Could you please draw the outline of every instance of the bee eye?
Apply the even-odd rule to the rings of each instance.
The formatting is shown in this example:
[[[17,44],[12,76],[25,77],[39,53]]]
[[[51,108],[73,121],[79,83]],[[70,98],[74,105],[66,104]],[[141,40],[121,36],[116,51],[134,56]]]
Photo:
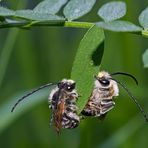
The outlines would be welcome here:
[[[68,91],[72,91],[74,89],[70,86],[67,86],[66,90]]]
[[[71,90],[75,89],[75,84],[71,84],[73,85],[67,85],[67,90],[69,91],[73,91]]]
[[[66,88],[69,90],[72,88],[69,86]]]
[[[108,86],[110,83],[110,81],[106,79],[100,79],[99,82],[104,86]]]

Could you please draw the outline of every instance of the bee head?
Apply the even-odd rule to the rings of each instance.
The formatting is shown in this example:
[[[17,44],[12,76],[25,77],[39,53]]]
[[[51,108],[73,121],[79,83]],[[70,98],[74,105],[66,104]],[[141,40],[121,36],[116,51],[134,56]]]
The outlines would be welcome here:
[[[63,89],[70,92],[74,90],[75,89],[75,85],[76,85],[75,81],[68,79],[70,80],[64,79],[62,81],[58,83],[58,87],[59,89]]]
[[[100,86],[106,87],[110,85],[110,80],[111,82],[110,78],[111,78],[110,74],[104,71],[100,71],[102,72],[99,72],[97,76],[95,76],[95,79],[102,85]]]

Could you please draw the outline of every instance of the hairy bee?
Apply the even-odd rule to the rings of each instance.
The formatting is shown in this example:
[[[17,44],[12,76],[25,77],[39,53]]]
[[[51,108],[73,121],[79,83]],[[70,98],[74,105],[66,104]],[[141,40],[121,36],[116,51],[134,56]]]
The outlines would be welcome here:
[[[119,91],[118,84],[120,84],[125,90],[128,94],[133,100],[136,104],[142,113],[147,122],[148,120],[146,114],[141,106],[138,102],[136,98],[131,94],[124,84],[117,80],[112,78],[113,74],[114,75],[120,74],[129,76],[134,79],[137,85],[138,83],[136,79],[136,78],[131,75],[126,73],[120,72],[109,74],[108,72],[103,71],[99,72],[97,76],[95,76],[95,82],[93,91],[85,107],[82,112],[83,115],[88,116],[92,116],[97,117],[101,119],[105,117],[107,113],[108,112],[112,109],[113,109],[115,105],[114,98],[115,97],[119,95]]]
[[[72,80],[63,79],[62,81],[58,83],[56,88],[51,91],[48,101],[49,101],[49,108],[51,108],[52,112],[52,116],[51,120],[52,120],[57,132],[58,133],[59,133],[61,128],[71,129],[75,128],[79,125],[80,119],[78,115],[77,116],[77,111],[76,100],[78,99],[78,95],[75,89],[75,85],[76,83]],[[13,112],[17,105],[23,100],[27,97],[42,89],[56,84],[50,83],[49,84],[43,85],[29,93],[24,96],[15,103],[11,110],[11,112]]]
[[[102,117],[109,111],[114,107],[115,103],[113,100],[113,97],[119,95],[119,91],[118,86],[116,82],[110,79],[112,77],[109,74],[109,73],[103,71],[101,72],[100,72],[96,78],[95,83],[94,89],[91,95],[89,100],[84,109],[82,112],[83,115],[90,116]]]
[[[79,125],[80,119],[78,115],[77,114],[77,110],[76,101],[78,98],[78,94],[75,89],[75,85],[76,83],[72,80],[63,79],[54,90],[50,93],[48,101],[49,101],[49,108],[51,108],[52,112],[52,116],[51,123],[52,121],[55,127],[58,134],[61,128],[71,129],[75,128]]]

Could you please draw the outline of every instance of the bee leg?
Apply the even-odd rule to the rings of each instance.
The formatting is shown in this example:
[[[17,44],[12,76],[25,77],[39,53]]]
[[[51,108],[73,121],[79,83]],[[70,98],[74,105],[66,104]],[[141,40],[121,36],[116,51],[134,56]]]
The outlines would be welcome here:
[[[89,101],[87,105],[83,110],[81,113],[83,114],[81,115],[90,116],[98,116],[96,115],[100,114],[100,108],[97,103],[92,102],[94,101]],[[99,114],[98,112],[99,110]]]
[[[54,111],[52,109],[51,113],[50,122],[49,123],[49,127],[53,126],[54,118]]]
[[[52,115],[49,123],[49,127],[51,127],[53,124],[53,115]]]
[[[100,115],[104,114],[111,110],[115,105],[115,102],[111,100],[112,101],[108,101],[104,100],[104,102],[102,99],[101,104]]]
[[[82,115],[79,116],[80,120],[84,120],[86,118]]]
[[[94,116],[96,114],[95,111],[90,108],[85,108],[81,113],[83,114],[81,115],[90,116]]]
[[[100,120],[104,120],[107,114],[106,112],[105,114],[101,114],[98,118]]]

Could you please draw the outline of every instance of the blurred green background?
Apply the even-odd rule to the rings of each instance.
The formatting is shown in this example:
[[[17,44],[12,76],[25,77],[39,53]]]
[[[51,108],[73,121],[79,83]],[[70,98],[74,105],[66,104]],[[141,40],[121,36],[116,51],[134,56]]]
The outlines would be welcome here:
[[[1,29],[0,32],[0,112],[0,147],[11,148],[44,148],[49,147],[54,148],[58,147],[63,148],[79,148],[83,147],[88,148],[112,148],[117,147],[123,148],[132,147],[137,148],[141,147],[144,148],[148,147],[148,143],[147,139],[148,135],[148,123],[145,122],[138,109],[126,92],[121,89],[120,95],[116,100],[116,106],[108,115],[104,121],[100,121],[97,119],[87,119],[81,122],[80,126],[76,129],[72,130],[63,130],[59,138],[56,134],[53,128],[49,128],[50,115],[50,111],[48,108],[47,98],[49,89],[42,90],[45,92],[46,96],[42,97],[38,103],[30,108],[27,112],[23,110],[24,100],[21,104],[13,114],[9,114],[8,119],[4,122],[5,119],[12,106],[17,99],[16,96],[22,92],[32,89],[49,82],[56,82],[64,78],[69,78],[73,60],[80,41],[86,31],[85,29],[80,29],[53,27],[39,27],[28,30],[14,29]],[[139,81],[139,86],[136,86],[129,78],[118,76],[118,79],[126,84],[129,89],[138,99],[148,114],[148,98],[147,94],[148,86],[148,70],[143,68],[141,55],[148,46],[148,40],[141,36],[125,33],[115,33],[106,31],[105,50],[101,68],[111,72],[121,71],[133,74]],[[148,0],[137,1],[139,0],[126,0],[128,12],[124,20],[129,20],[138,25],[138,16],[143,9],[148,5]],[[33,8],[40,0],[8,0],[4,0],[5,5],[14,9]],[[81,21],[98,21],[99,19],[96,12],[101,5],[110,1],[108,0],[98,0],[92,12],[81,19]],[[36,101],[37,95],[39,99],[39,93],[27,102],[29,107],[29,101]],[[11,120],[11,116],[15,116],[15,112],[17,114],[15,118],[17,120]],[[21,116],[18,115],[22,112]]]

